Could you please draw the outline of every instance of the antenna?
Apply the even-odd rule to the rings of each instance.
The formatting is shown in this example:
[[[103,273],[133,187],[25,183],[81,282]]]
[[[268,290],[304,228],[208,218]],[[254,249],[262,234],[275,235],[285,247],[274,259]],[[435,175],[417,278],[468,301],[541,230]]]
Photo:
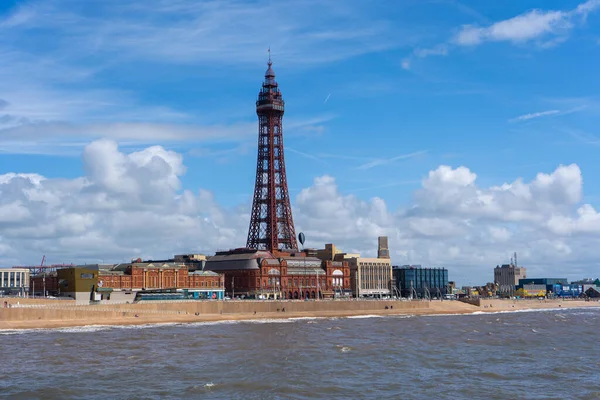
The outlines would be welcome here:
[[[270,64],[271,62],[271,54],[270,47],[269,45],[268,52],[268,60]]]
[[[514,252],[514,266],[517,267],[517,252]]]

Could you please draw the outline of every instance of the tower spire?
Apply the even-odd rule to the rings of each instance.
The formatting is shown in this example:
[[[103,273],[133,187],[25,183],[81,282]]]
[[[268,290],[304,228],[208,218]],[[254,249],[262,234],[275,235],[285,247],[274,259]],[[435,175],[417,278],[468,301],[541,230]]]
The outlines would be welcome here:
[[[284,155],[282,120],[284,112],[284,101],[278,87],[272,67],[269,48],[268,68],[256,104],[256,110],[259,121],[258,154],[254,196],[246,248],[261,249],[275,252],[283,250],[298,250],[287,183]]]

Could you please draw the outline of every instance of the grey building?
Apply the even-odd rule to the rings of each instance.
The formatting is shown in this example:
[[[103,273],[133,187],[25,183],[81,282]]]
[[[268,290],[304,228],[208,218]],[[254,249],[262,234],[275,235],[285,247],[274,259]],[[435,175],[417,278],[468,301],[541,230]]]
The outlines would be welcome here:
[[[518,267],[512,264],[505,264],[501,266],[496,266],[494,269],[494,282],[497,286],[497,292],[505,294],[513,294],[520,280],[527,278],[526,273],[526,267]]]

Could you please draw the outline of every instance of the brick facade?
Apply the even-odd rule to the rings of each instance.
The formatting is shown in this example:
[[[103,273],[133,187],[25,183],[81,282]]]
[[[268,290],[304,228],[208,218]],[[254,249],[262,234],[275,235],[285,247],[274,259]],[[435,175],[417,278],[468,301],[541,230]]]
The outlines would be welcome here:
[[[117,273],[112,270],[106,271],[100,270],[98,286],[105,288],[137,290],[169,289],[214,288],[223,288],[223,276],[219,275],[199,273],[195,273],[188,271],[188,267],[170,264],[136,263],[123,268]]]

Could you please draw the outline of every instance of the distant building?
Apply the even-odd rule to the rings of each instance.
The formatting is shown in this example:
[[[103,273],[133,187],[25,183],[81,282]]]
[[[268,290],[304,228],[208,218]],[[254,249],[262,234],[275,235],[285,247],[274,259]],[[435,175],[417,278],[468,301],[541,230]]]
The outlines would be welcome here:
[[[241,248],[228,251],[219,252],[208,258],[205,269],[223,274],[225,281],[225,289],[228,294],[237,297],[271,299],[309,299],[344,297],[349,297],[353,294],[350,285],[350,270],[347,261],[333,261],[326,254],[323,259],[308,255],[304,252],[271,252],[264,250]],[[332,244],[328,249],[329,254],[335,254],[335,249]]]
[[[39,274],[31,278],[31,292],[38,296],[49,295],[74,298],[78,303],[84,304],[94,301],[114,303],[123,303],[146,299],[163,299],[162,294],[179,293],[178,298],[203,299],[222,299],[224,295],[224,278],[220,274],[196,268],[206,260],[195,260],[198,262],[177,262],[173,260],[159,261],[142,261],[138,259],[130,263],[110,264],[90,264],[61,268],[46,274]],[[167,299],[178,297],[173,295]]]
[[[39,273],[30,277],[29,286],[29,291],[31,295],[35,296],[39,296],[56,295],[58,291],[58,280],[57,271],[51,271],[49,272],[45,272]]]
[[[598,289],[596,290],[600,291],[600,279],[598,279],[598,278],[594,280],[590,278],[586,279],[584,279],[576,281],[571,282],[572,286],[573,284],[582,286],[582,292],[586,292],[586,294],[589,288]]]
[[[546,291],[546,296],[569,297],[579,297],[583,292],[583,286],[576,284],[570,284],[566,278],[528,278],[520,280],[516,290],[522,289],[530,293],[526,288],[537,287],[544,287]]]
[[[392,278],[393,279],[391,262],[389,258],[373,258],[353,257],[347,259],[350,269],[352,289],[355,297],[377,296],[375,297],[388,296],[393,294]]]
[[[72,267],[70,268],[61,268],[56,271],[58,280],[58,290],[61,296],[70,297],[76,300],[77,303],[88,304],[92,300],[94,300],[94,293],[98,283],[98,276],[99,272],[97,268],[95,269],[87,267]]]
[[[343,261],[352,258],[356,258],[360,257],[360,253],[344,253],[333,244],[326,244],[324,249],[316,250],[316,254],[314,254],[316,257],[324,261]]]
[[[24,295],[29,292],[30,270],[27,268],[0,268],[0,294],[11,295]]]
[[[366,258],[357,253],[344,253],[333,244],[326,244],[324,249],[317,250],[317,257],[324,261],[347,262],[350,269],[350,283],[352,291],[354,297],[389,296],[393,294],[394,288],[391,262],[389,257],[388,242],[387,237],[378,237],[378,255],[383,256],[376,258]]]
[[[494,267],[494,282],[497,287],[497,293],[504,294],[513,294],[520,280],[527,278],[526,273],[526,267],[518,267],[512,264],[503,264],[505,265]]]
[[[183,291],[189,298],[202,299],[222,299],[224,295],[224,277],[220,274],[193,267],[194,263],[165,260],[163,261],[149,261],[118,264],[110,268],[99,268],[96,300],[109,300],[115,302],[133,301],[144,297],[137,295],[149,292],[156,293],[172,291]],[[203,263],[206,260],[197,260]]]
[[[432,298],[444,296],[448,293],[448,270],[444,268],[424,268],[419,265],[406,265],[401,267],[395,266],[392,268],[396,286],[402,297],[415,298],[413,297],[424,298]]]
[[[584,291],[584,295],[589,298],[600,298],[600,287],[595,286],[591,286],[591,287]]]

